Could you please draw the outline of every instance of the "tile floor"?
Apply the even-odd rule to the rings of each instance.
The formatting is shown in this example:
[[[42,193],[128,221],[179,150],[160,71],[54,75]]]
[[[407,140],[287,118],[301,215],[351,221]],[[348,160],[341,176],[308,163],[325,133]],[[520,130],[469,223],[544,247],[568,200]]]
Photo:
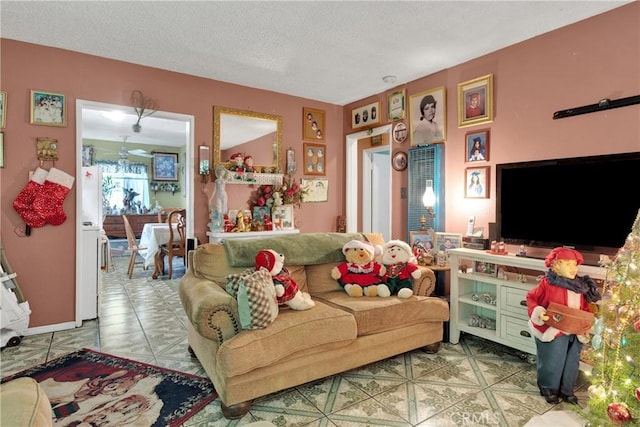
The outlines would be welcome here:
[[[244,419],[231,421],[223,418],[217,399],[189,420],[184,426],[241,426],[257,420],[267,420],[278,426],[454,426],[523,426],[534,416],[552,410],[566,409],[565,404],[549,405],[537,392],[535,367],[520,358],[518,353],[502,346],[464,334],[459,345],[444,344],[439,353],[432,355],[418,350],[258,399]],[[19,346],[4,349],[1,354],[0,370],[3,377],[81,348],[88,348],[197,375],[206,375],[198,361],[191,358],[187,350],[186,319],[177,294],[178,279],[151,280],[151,271],[136,266],[132,280],[126,276],[128,255],[114,257],[115,271],[104,274],[101,288],[98,320],[86,321],[81,328],[25,337]],[[586,385],[582,384],[576,395],[585,403]]]

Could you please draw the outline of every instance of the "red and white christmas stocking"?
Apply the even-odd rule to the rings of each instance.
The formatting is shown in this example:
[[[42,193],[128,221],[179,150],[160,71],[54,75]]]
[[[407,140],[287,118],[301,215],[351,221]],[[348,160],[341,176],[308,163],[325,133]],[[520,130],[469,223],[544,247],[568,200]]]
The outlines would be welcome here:
[[[38,167],[27,184],[13,202],[13,206],[14,208],[28,226],[33,228],[45,226],[46,221],[33,209],[33,203],[38,193],[41,189],[48,175],[48,171]]]
[[[33,206],[35,210],[48,224],[55,225],[61,225],[67,218],[62,206],[63,202],[74,182],[74,177],[56,168],[51,168],[42,187],[38,192],[34,201]]]

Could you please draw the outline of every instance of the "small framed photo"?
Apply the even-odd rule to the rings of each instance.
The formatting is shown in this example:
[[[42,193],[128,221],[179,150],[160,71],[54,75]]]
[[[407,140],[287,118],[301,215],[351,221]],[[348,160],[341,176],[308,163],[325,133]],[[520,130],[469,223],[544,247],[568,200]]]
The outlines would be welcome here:
[[[303,140],[321,141],[325,142],[325,135],[326,131],[325,126],[325,111],[317,109],[303,107]]]
[[[486,123],[493,121],[493,75],[489,74],[469,81],[458,84],[458,126],[463,127]]]
[[[465,198],[489,198],[489,174],[490,166],[484,166],[482,167],[470,167],[465,169]]]
[[[317,175],[326,176],[326,146],[320,144],[304,143],[303,146],[304,154],[303,152],[304,172],[305,175]]]
[[[270,208],[267,206],[254,206],[253,209],[252,219],[255,221],[260,221],[263,225],[265,221],[265,217],[270,218],[271,212]]]
[[[436,252],[435,247],[436,244],[435,239],[435,233],[431,230],[420,230],[418,231],[410,231],[410,246],[414,254],[419,253],[426,253],[435,256]]]
[[[399,151],[395,153],[394,153],[392,157],[392,167],[397,171],[402,171],[406,169],[408,165],[407,153],[403,151]]]
[[[7,97],[7,92],[4,91],[0,91],[0,128],[5,128],[6,126],[6,117]]]
[[[497,266],[495,263],[491,263],[482,261],[473,261],[473,272],[476,274],[480,274],[495,277],[497,273]]]
[[[445,86],[437,87],[411,96],[409,105],[410,109],[411,141],[411,146],[428,145],[439,143],[444,143],[446,139],[446,105]]]
[[[93,146],[83,145],[82,148],[82,166],[85,167],[92,166],[93,164],[95,152],[95,148]]]
[[[178,153],[157,153],[153,153],[152,166],[153,175],[152,180],[157,181],[178,181]]]
[[[302,201],[306,203],[313,202],[328,202],[328,191],[329,179],[301,179],[301,185],[302,187],[307,189],[307,193],[303,195]]]
[[[389,122],[397,120],[401,120],[405,119],[406,113],[406,89],[401,89],[388,94],[388,120]]]
[[[286,150],[286,174],[290,175],[295,173],[296,171],[295,151],[291,148],[290,148]]]
[[[408,133],[407,128],[404,122],[398,122],[393,128],[393,139],[395,143],[402,144],[407,138]]]
[[[352,129],[360,128],[375,124],[380,123],[380,102],[374,102],[365,106],[353,109],[351,113],[352,117],[352,121],[351,125]]]
[[[462,247],[462,234],[442,232],[436,232],[436,245],[437,251],[444,251],[448,262],[449,255],[448,250]]]
[[[4,132],[0,132],[0,168],[4,168]]]
[[[66,126],[66,96],[58,93],[31,90],[30,95],[30,124],[37,125],[54,126],[58,126],[62,127]]]
[[[465,162],[488,161],[489,159],[490,129],[482,129],[477,131],[469,132],[465,134],[466,149],[465,156]]]
[[[276,230],[283,229],[294,229],[294,218],[293,205],[283,205],[279,206],[276,206],[272,208],[273,216],[272,221]]]

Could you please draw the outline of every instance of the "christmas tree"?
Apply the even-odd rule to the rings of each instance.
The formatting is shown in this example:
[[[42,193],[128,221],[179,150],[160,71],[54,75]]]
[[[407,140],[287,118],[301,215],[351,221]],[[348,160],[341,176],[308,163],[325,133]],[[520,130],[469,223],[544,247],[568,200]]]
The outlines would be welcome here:
[[[640,425],[640,211],[624,244],[612,261],[603,261],[602,265],[606,268],[606,277],[604,283],[603,296],[596,319],[589,357],[593,362],[591,384],[588,390],[589,394],[588,408],[582,415],[593,426],[620,425]]]

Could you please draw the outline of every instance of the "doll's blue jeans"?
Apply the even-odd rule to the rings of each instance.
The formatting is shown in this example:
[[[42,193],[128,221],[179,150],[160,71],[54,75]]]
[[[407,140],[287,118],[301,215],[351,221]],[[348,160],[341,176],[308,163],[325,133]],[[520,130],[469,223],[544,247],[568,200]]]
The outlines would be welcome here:
[[[569,334],[560,336],[549,342],[543,342],[536,338],[537,358],[537,384],[540,390],[543,395],[560,394],[566,396],[570,396],[574,395],[574,387],[577,380],[579,369],[580,356],[582,345],[575,334]]]

